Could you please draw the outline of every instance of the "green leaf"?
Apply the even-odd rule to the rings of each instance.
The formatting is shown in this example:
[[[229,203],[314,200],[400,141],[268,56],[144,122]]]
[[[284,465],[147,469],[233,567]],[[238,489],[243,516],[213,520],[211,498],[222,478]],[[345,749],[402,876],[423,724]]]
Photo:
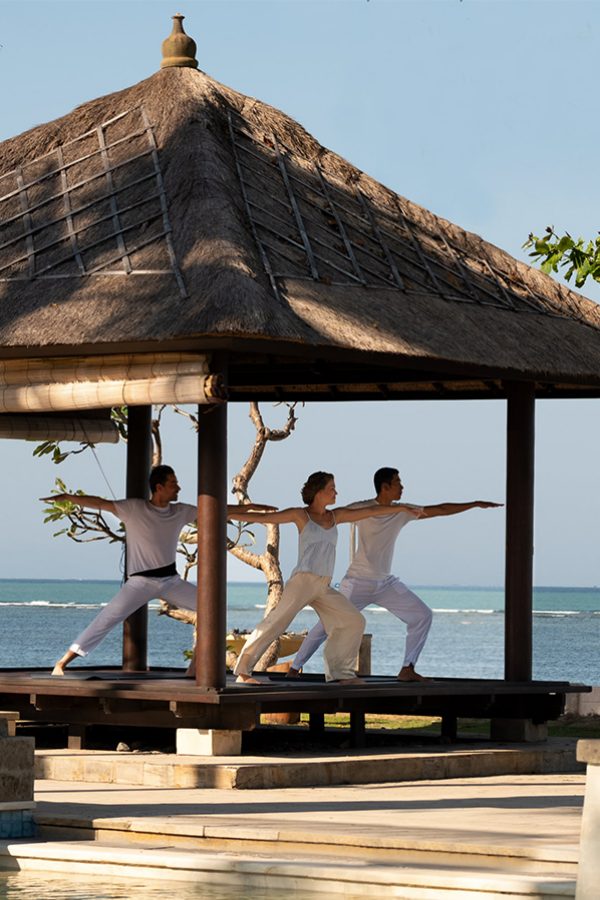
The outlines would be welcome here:
[[[564,235],[558,242],[556,246],[556,252],[561,254],[565,253],[569,249],[571,249],[574,245],[574,240],[568,235]]]

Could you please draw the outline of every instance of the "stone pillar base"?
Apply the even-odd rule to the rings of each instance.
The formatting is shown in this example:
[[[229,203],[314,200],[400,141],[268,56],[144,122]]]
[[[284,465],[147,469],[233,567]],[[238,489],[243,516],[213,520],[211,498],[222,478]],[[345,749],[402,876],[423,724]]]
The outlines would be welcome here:
[[[516,742],[533,742],[546,741],[548,736],[548,729],[546,723],[540,724],[535,724],[529,719],[491,719],[490,737],[493,741]]]
[[[600,740],[588,740],[577,741],[577,760],[587,764],[586,785],[582,821],[579,862],[577,877],[576,900],[597,900],[599,894],[600,876],[600,856],[598,852],[600,841]]]
[[[181,755],[220,756],[236,756],[241,754],[242,736],[242,731],[234,730],[180,728],[176,730],[176,754]]]
[[[27,737],[15,737],[15,726],[19,717],[18,713],[10,711],[0,711],[0,840],[25,838],[34,836],[35,832],[33,813],[35,806],[33,801],[34,751],[34,739]]]

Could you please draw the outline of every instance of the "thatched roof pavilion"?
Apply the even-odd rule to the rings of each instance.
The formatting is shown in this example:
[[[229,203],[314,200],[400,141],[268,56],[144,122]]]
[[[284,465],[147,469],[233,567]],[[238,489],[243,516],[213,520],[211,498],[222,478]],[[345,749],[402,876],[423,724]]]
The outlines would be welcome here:
[[[196,68],[195,46],[175,16],[174,34],[165,44],[162,69],[133,87],[84,104],[67,115],[2,143],[0,159],[0,414],[105,408],[123,400],[143,424],[139,441],[130,440],[131,472],[145,467],[150,403],[171,400],[214,404],[215,415],[201,417],[199,510],[202,622],[198,683],[220,690],[224,682],[224,530],[226,422],[223,383],[227,379],[228,399],[351,399],[508,397],[507,678],[531,678],[531,603],[534,397],[600,395],[600,307],[487,242],[394,193],[324,147],[286,114],[222,85]]]
[[[461,396],[501,391],[500,378],[534,379],[539,394],[591,391],[600,387],[600,307],[490,244],[387,189],[326,148],[284,113],[224,86],[192,66],[167,66],[133,87],[84,104],[66,116],[3,142],[0,157],[0,355],[4,359],[181,351],[193,353],[219,348],[234,351],[229,370],[229,396],[377,396],[457,393]]]

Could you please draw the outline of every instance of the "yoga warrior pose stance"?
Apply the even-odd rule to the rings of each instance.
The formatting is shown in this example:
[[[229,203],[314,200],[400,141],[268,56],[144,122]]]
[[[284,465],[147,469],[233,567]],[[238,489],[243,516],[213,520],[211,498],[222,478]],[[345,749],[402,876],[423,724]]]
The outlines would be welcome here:
[[[99,497],[64,493],[41,498],[44,502],[61,502],[68,501],[80,506],[112,513],[124,523],[126,530],[127,579],[121,589],[76,639],[54,667],[52,675],[63,676],[65,667],[78,656],[85,656],[99,644],[109,632],[139,608],[151,600],[159,597],[178,607],[195,611],[197,607],[197,586],[185,581],[178,575],[175,564],[177,544],[182,528],[197,519],[197,506],[176,502],[180,489],[175,472],[167,464],[152,468],[149,479],[151,495],[149,500],[135,498],[113,501]],[[248,508],[273,510],[271,506],[251,503]],[[240,506],[230,506],[227,511],[238,511]]]
[[[395,542],[401,530],[407,523],[416,519],[453,515],[475,508],[492,508],[502,505],[482,500],[464,503],[445,503],[421,507],[401,506],[398,514],[364,519],[356,527],[358,534],[358,545],[349,568],[340,585],[340,590],[356,609],[361,610],[372,603],[387,609],[407,625],[405,656],[397,678],[403,681],[415,681],[428,680],[415,671],[415,665],[423,648],[431,625],[432,613],[429,607],[390,572]],[[349,509],[362,509],[377,503],[386,507],[399,500],[403,492],[403,486],[397,469],[385,467],[377,470],[374,476],[376,498],[349,505]],[[300,670],[325,640],[326,634],[322,624],[318,622],[308,633],[293,661],[288,677],[297,677]],[[354,548],[354,533],[351,542]]]
[[[312,605],[323,623],[323,632],[327,639],[324,650],[325,672],[326,680],[344,683],[360,682],[354,670],[366,619],[342,594],[329,586],[334,567],[337,538],[337,524],[359,521],[371,516],[385,516],[393,518],[407,512],[408,508],[401,505],[387,506],[375,503],[359,508],[339,507],[330,511],[326,507],[334,503],[337,495],[333,474],[318,471],[310,475],[301,492],[306,507],[295,507],[272,513],[228,513],[230,518],[252,523],[295,524],[299,532],[299,551],[298,562],[286,584],[278,605],[265,617],[248,638],[234,670],[239,682],[258,683],[252,677],[253,666],[270,644],[282,634],[299,611],[306,605]],[[420,510],[412,506],[411,516],[418,517]]]

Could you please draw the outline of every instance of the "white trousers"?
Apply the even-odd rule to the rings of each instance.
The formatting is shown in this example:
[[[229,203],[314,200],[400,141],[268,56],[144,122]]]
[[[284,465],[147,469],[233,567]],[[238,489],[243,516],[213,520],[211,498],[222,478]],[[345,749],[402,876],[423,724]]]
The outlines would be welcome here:
[[[354,668],[360,646],[365,623],[364,617],[342,594],[331,587],[329,578],[306,572],[300,572],[291,577],[285,586],[280,602],[258,625],[247,640],[236,664],[235,674],[251,674],[255,664],[272,642],[284,633],[298,612],[307,605],[312,606],[318,614],[323,624],[324,658],[326,681],[332,681],[354,677],[356,673]]]
[[[182,579],[177,575],[164,578],[155,578],[137,575],[130,577],[119,591],[76,639],[69,649],[80,656],[85,656],[97,646],[113,628],[123,622],[128,616],[153,599],[160,598],[167,600],[175,606],[195,611],[197,607],[197,586]]]
[[[340,584],[340,590],[356,609],[361,610],[372,603],[385,608],[407,625],[406,644],[403,666],[416,663],[426,641],[432,621],[432,610],[394,575],[381,580],[345,577]],[[316,651],[326,638],[326,633],[321,623],[317,623],[308,633],[292,663],[293,669],[301,669]]]

